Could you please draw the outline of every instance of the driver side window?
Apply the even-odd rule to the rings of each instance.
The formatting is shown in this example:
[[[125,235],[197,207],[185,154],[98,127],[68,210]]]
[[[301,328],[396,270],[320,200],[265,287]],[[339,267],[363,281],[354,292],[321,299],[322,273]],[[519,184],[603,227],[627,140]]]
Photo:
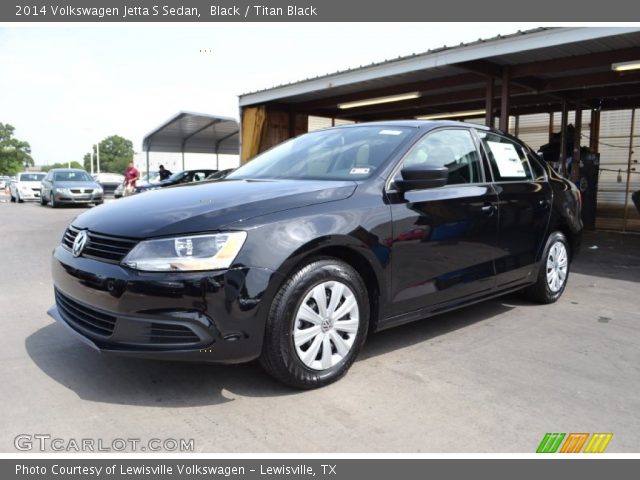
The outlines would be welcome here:
[[[478,183],[482,181],[480,170],[480,158],[470,132],[464,129],[443,129],[428,134],[416,143],[408,153],[403,162],[403,168],[418,165],[427,165],[435,167],[447,167],[449,171],[447,184]]]

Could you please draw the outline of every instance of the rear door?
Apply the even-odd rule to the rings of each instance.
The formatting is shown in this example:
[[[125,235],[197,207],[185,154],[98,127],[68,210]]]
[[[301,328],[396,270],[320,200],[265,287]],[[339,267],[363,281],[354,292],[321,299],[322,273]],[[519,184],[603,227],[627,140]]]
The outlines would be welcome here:
[[[485,295],[493,291],[495,283],[493,265],[498,226],[497,205],[498,197],[491,182],[486,180],[477,143],[471,131],[466,128],[446,127],[428,133],[410,149],[393,178],[398,178],[401,167],[422,163],[438,166],[446,166],[449,170],[448,185],[441,187],[400,193],[394,190],[392,182],[389,186],[388,197],[391,205],[393,234],[391,253],[392,269],[391,316],[427,308],[435,311],[449,305]]]
[[[532,168],[524,147],[511,138],[488,131],[476,130],[488,162],[498,196],[498,254],[496,260],[497,288],[507,289],[532,280],[535,270],[535,263],[543,247],[546,237],[552,202],[552,190],[542,170]]]

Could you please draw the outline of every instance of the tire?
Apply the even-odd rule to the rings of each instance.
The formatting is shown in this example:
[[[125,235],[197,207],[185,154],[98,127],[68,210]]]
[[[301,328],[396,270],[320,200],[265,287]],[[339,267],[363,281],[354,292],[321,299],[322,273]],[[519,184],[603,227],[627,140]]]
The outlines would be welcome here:
[[[52,194],[50,198],[49,205],[50,203],[51,208],[57,208],[59,205],[56,203],[54,195]]]
[[[14,203],[16,202],[16,198],[10,193],[10,202]]]
[[[105,201],[100,201],[98,202],[94,202],[94,206],[98,206],[103,204],[104,202]]]
[[[24,203],[24,200],[20,198],[20,195],[18,190],[16,193],[16,199],[17,203]]]
[[[41,195],[40,200],[40,205],[42,206],[46,206],[48,202],[46,200],[44,196],[45,195]]]
[[[356,271],[349,265],[335,258],[322,257],[314,259],[297,269],[281,287],[272,302],[267,322],[264,342],[260,363],[269,374],[284,384],[301,389],[310,389],[325,386],[343,377],[355,360],[365,340],[369,322],[369,300],[366,286]],[[327,316],[320,315],[321,306],[315,299],[324,297]],[[296,345],[294,341],[296,337],[307,342]],[[331,310],[340,316],[330,317]]]
[[[556,231],[549,236],[540,262],[538,277],[536,283],[524,290],[525,294],[529,299],[540,303],[547,304],[553,303],[557,301],[565,290],[569,275],[569,260],[570,250],[568,242],[563,233]]]

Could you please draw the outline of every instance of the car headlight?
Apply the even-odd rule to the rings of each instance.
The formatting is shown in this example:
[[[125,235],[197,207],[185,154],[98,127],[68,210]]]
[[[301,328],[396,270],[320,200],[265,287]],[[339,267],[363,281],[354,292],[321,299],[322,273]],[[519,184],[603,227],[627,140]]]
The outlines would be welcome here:
[[[93,193],[94,194],[101,194],[103,193],[103,189],[100,187],[96,188],[94,188]]]
[[[52,190],[56,193],[66,195],[70,195],[70,190],[67,188],[56,188]]]
[[[245,242],[247,236],[246,232],[229,232],[225,233],[174,237],[169,238],[141,241],[125,258],[121,263],[130,268],[143,271],[192,271],[211,270],[229,268]]]

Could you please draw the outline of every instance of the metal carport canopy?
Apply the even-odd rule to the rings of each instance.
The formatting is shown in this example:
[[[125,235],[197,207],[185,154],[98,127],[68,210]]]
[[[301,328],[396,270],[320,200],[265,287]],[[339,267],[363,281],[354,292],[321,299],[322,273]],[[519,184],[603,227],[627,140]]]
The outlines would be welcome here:
[[[198,153],[239,155],[239,123],[233,118],[188,112],[180,112],[162,125],[144,137],[143,142],[143,149],[147,154],[147,172],[149,168],[149,152],[159,152],[182,153],[183,157],[183,169],[184,167],[184,153]]]

